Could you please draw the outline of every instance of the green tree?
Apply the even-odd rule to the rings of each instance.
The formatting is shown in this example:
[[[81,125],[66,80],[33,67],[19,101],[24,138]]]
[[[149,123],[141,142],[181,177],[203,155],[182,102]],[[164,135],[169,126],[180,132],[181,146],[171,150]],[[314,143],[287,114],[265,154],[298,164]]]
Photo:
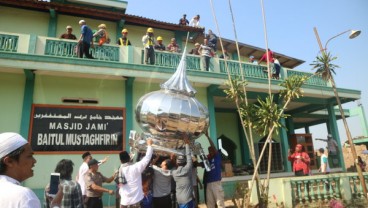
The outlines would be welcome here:
[[[351,148],[353,157],[355,162],[355,164],[361,184],[363,189],[364,196],[367,200],[367,190],[365,180],[363,176],[362,171],[360,167],[357,163],[357,155],[354,144],[353,143],[351,135],[342,106],[338,93],[334,79],[332,73],[336,75],[335,70],[336,69],[340,67],[332,63],[333,61],[337,59],[337,57],[333,57],[330,53],[326,53],[325,50],[321,50],[322,54],[321,55],[316,57],[316,60],[310,65],[313,66],[312,70],[315,70],[315,74],[320,76],[325,80],[330,82],[337,102],[338,106],[343,122],[349,144]]]

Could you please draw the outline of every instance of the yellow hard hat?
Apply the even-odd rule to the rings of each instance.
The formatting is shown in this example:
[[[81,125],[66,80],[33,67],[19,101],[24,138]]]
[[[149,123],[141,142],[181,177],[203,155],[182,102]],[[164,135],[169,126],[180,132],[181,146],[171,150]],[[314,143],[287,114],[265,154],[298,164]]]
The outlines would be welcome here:
[[[153,33],[154,31],[151,27],[147,29],[148,34],[149,33]]]
[[[107,28],[105,24],[101,24],[97,27],[99,28],[106,29]]]
[[[126,29],[124,29],[120,32],[124,33],[128,33],[128,30]]]
[[[164,39],[160,36],[158,36],[157,39],[157,41],[161,40],[162,41]]]

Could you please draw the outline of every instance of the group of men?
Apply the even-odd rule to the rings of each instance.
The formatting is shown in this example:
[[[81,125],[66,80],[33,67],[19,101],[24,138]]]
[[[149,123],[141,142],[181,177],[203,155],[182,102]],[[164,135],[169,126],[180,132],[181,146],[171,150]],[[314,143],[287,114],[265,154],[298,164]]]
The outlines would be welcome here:
[[[81,27],[81,34],[78,39],[77,52],[78,57],[81,58],[85,57],[91,59],[95,59],[90,52],[90,47],[94,47],[93,42],[94,37],[99,37],[99,45],[105,43],[109,43],[109,39],[107,33],[105,24],[99,25],[99,29],[94,35],[90,27],[88,27],[85,20],[80,20],[79,24]],[[153,28],[147,28],[146,34],[142,37],[142,41],[144,48],[144,63],[146,64],[155,65],[155,50],[175,52],[180,52],[180,48],[175,38],[172,38],[170,43],[166,48],[163,42],[163,38],[159,35],[155,41]],[[191,50],[189,54],[200,55],[202,58],[202,63],[203,67],[206,71],[210,71],[210,61],[217,49],[217,36],[210,29],[204,39],[203,44],[196,43],[195,48]],[[270,49],[267,49],[266,53],[256,62],[252,56],[249,58],[249,62],[260,64],[263,60],[270,64],[271,74],[272,72],[272,78],[279,79],[280,75],[281,64]],[[199,14],[193,17],[190,24],[186,17],[185,13],[179,21],[179,25],[187,25],[195,27],[199,26]],[[125,46],[131,45],[131,42],[128,38],[128,31],[126,28],[121,31],[121,37],[116,42],[118,45]],[[66,26],[66,33],[62,34],[59,38],[77,40],[76,36],[72,34],[72,26]],[[218,58],[229,59],[230,57],[225,48],[225,50]]]
[[[308,154],[309,153],[306,153],[304,148],[302,144],[297,144],[295,147],[295,152],[294,150],[293,154],[289,148],[288,155],[288,160],[292,162],[292,167],[295,174],[295,176],[306,176],[311,174],[310,165],[310,160],[311,160]],[[337,167],[338,165],[338,160],[336,157],[338,156],[339,148],[337,143],[333,138],[331,134],[328,134],[327,139],[318,139],[318,138],[315,140],[320,140],[326,142],[327,142],[327,146],[328,154],[326,154],[326,152],[324,148],[320,148],[318,151],[320,156],[320,165],[319,172],[325,174],[329,173],[330,171],[330,166],[329,162],[328,157],[331,157],[331,161],[332,167]]]
[[[144,199],[146,195],[144,185],[144,181],[142,181],[142,174],[151,164],[153,152],[152,143],[152,139],[147,139],[147,149],[144,157],[138,162],[133,163],[129,154],[125,151],[121,152],[119,156],[121,163],[119,170],[114,173],[111,177],[106,177],[98,171],[99,165],[107,161],[108,157],[100,161],[92,158],[91,154],[87,152],[82,155],[83,162],[77,175],[76,181],[72,180],[73,166],[73,162],[67,159],[63,159],[56,165],[55,172],[60,174],[60,183],[58,186],[58,192],[54,195],[50,195],[50,185],[48,184],[45,189],[45,207],[76,207],[99,208],[103,207],[102,197],[103,193],[114,194],[114,190],[104,188],[102,185],[105,182],[109,183],[115,181],[118,185],[118,191],[120,198],[118,207],[123,208],[144,207]],[[36,162],[33,156],[33,151],[29,143],[23,137],[16,133],[1,133],[0,138],[0,207],[14,208],[17,207],[24,207],[41,208],[41,203],[37,196],[28,188],[21,186],[20,183],[33,176],[33,168]],[[154,174],[153,179],[153,207],[172,207],[173,202],[172,191],[172,179],[175,183],[175,189],[174,206],[193,208],[198,204],[193,187],[193,163],[189,146],[190,140],[184,136],[185,148],[185,154],[177,156],[175,161],[168,159],[163,160],[160,166],[153,165]],[[206,135],[210,143],[208,159],[211,165],[211,171],[205,172],[204,182],[206,188],[207,207],[224,207],[224,193],[221,183],[221,156],[219,151],[217,151],[211,139]],[[176,168],[171,168],[176,164]]]
[[[184,14],[183,13],[183,17],[179,19],[179,25],[185,26],[200,27],[199,24],[200,16],[199,14],[194,16],[191,20],[192,21],[187,20],[186,17],[188,15]]]
[[[152,160],[153,149],[151,139],[147,139],[147,150],[144,157],[138,162],[132,163],[129,154],[125,151],[120,154],[121,165],[118,172],[119,190],[121,198],[120,204],[122,208],[135,207],[164,207],[195,208],[198,204],[198,200],[194,189],[193,174],[197,175],[193,168],[193,162],[189,145],[190,141],[188,137],[184,136],[185,150],[184,155],[180,155],[166,159],[162,160],[159,166],[155,164],[159,161],[159,156]],[[209,152],[208,156],[211,166],[211,171],[205,172],[204,181],[207,187],[206,192],[206,203],[209,208],[217,206],[224,207],[224,192],[221,183],[221,157],[220,152],[217,152],[211,139],[207,137],[210,143]],[[142,181],[142,173],[152,164],[153,174],[153,178],[152,187],[153,197],[151,206],[146,206],[144,198],[147,196],[145,184],[145,180]],[[173,192],[176,195],[172,196]]]

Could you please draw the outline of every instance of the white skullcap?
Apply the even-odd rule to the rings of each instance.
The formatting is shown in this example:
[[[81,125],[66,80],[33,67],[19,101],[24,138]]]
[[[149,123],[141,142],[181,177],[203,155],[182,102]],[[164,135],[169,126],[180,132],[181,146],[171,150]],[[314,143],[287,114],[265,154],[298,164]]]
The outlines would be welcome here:
[[[87,22],[85,20],[81,20],[80,19],[79,24],[85,24]]]
[[[15,150],[23,146],[28,143],[26,139],[25,139],[20,135],[16,133],[9,132],[5,132],[0,134],[0,158],[2,158]]]

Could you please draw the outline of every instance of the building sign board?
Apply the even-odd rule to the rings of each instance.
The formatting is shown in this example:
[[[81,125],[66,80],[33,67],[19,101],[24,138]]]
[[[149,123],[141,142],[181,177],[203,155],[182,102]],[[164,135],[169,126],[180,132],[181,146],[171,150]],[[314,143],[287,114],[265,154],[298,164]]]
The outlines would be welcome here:
[[[46,105],[34,104],[32,107],[30,132],[29,135],[29,141],[32,147],[35,152],[72,152],[95,151],[102,151],[106,152],[115,151],[122,151],[125,144],[125,108],[100,107],[80,106],[54,105]]]

